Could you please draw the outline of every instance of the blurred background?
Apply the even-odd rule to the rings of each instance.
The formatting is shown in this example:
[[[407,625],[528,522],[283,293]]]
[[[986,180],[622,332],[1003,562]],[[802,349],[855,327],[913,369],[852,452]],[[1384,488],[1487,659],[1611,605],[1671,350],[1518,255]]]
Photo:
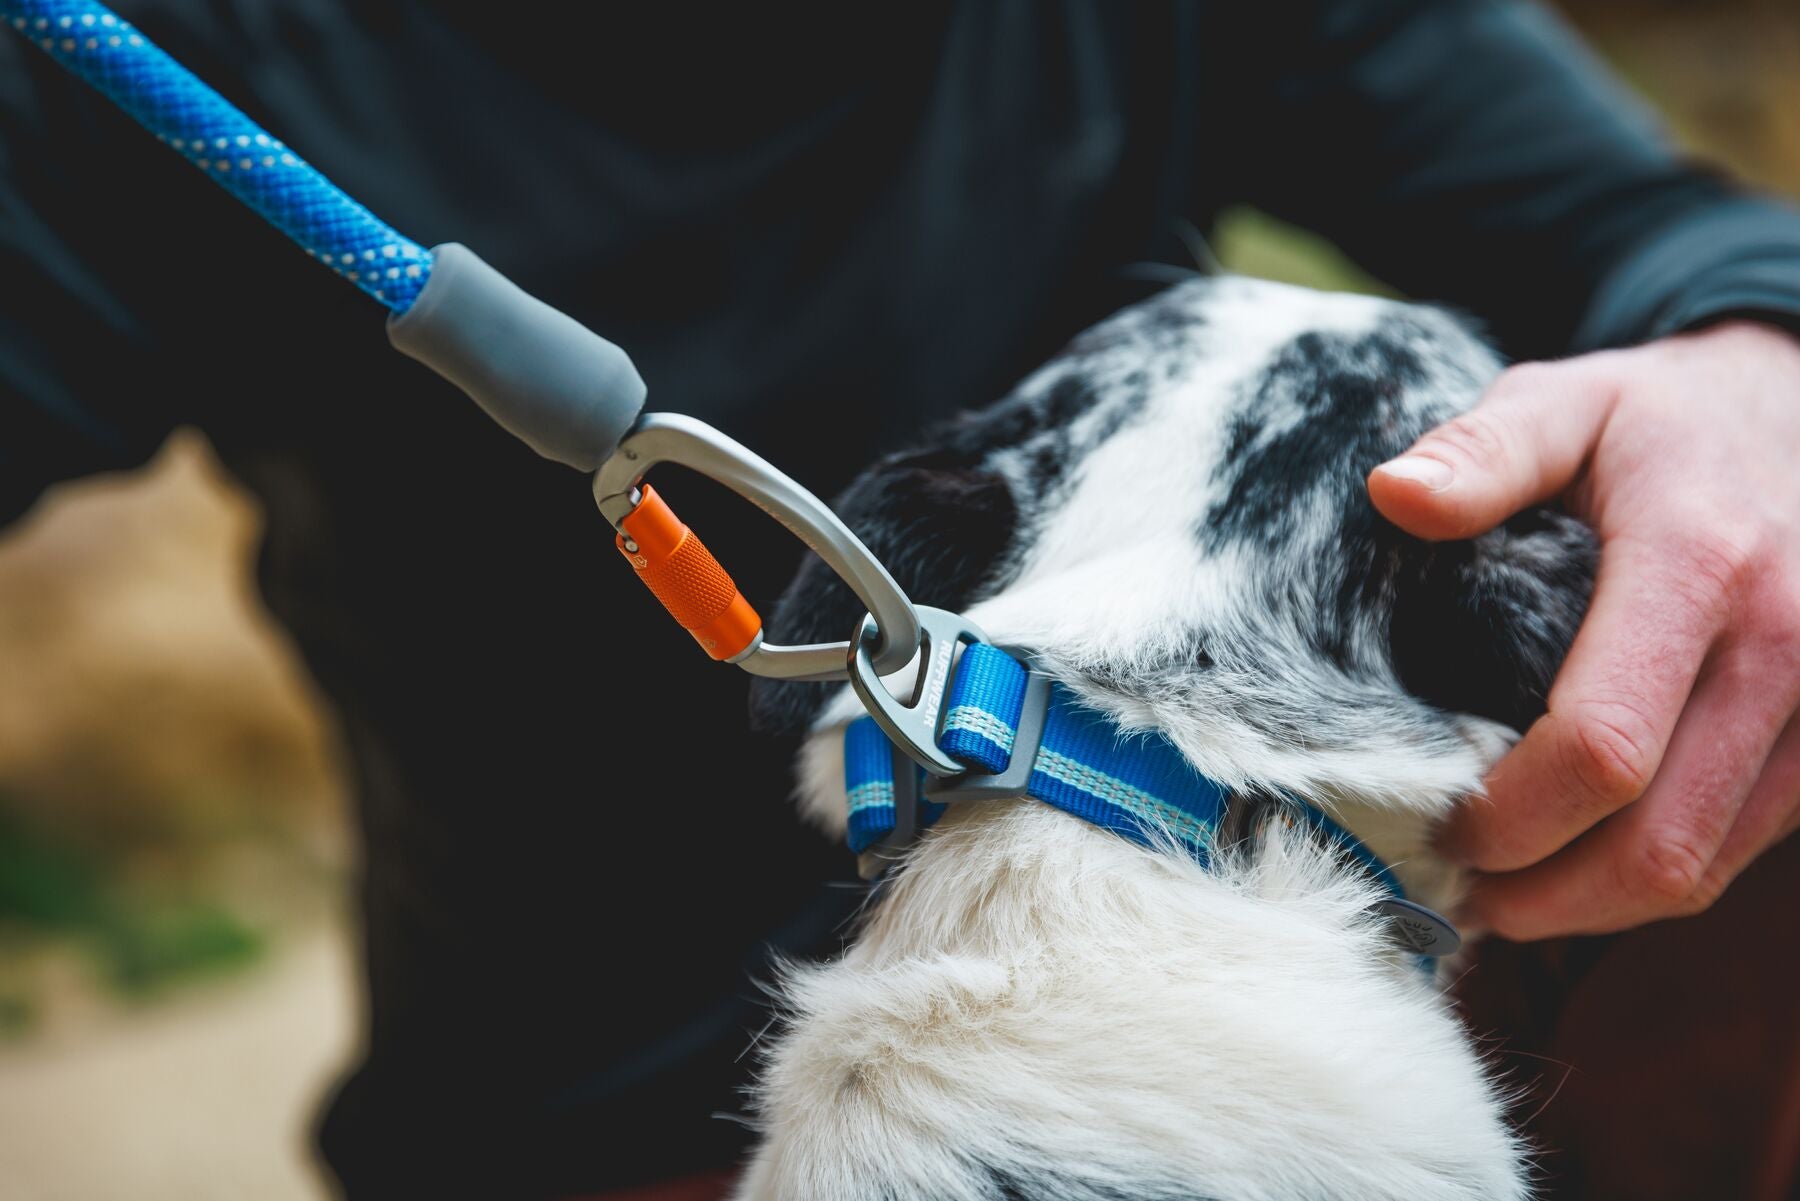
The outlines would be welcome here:
[[[314,1111],[340,1066],[354,1053],[358,1027],[354,933],[348,888],[355,852],[331,720],[285,639],[259,608],[251,575],[259,515],[214,465],[203,437],[183,431],[141,472],[65,485],[0,537],[0,1201],[117,1197],[283,1201],[329,1195],[306,1150]],[[1787,0],[1571,0],[1561,6],[1623,75],[1660,108],[1685,146],[1769,189],[1800,197],[1800,7]],[[1231,269],[1326,287],[1380,289],[1324,243],[1246,209],[1232,213],[1213,237],[1216,253]],[[608,553],[597,537],[569,554]]]

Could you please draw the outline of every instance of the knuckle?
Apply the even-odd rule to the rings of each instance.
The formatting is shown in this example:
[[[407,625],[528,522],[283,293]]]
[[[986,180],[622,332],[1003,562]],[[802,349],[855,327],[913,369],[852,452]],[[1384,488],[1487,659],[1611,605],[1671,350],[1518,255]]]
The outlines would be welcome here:
[[[1646,716],[1625,702],[1586,705],[1571,717],[1566,747],[1566,771],[1603,812],[1610,812],[1640,797],[1649,785],[1657,759],[1654,729]]]
[[[1783,668],[1791,670],[1800,665],[1800,577],[1791,571],[1784,571],[1763,590],[1765,598],[1760,606],[1760,620],[1773,662]]]
[[[1691,912],[1697,901],[1702,909],[1711,901],[1702,897],[1703,882],[1706,878],[1710,861],[1693,839],[1674,831],[1646,839],[1629,862],[1625,886],[1633,892],[1650,896],[1662,902],[1662,912]]]
[[[1682,568],[1692,579],[1691,591],[1697,601],[1710,607],[1734,608],[1763,572],[1767,560],[1760,532],[1729,520],[1703,523],[1703,527],[1681,540],[1679,550]]]
[[[1478,409],[1459,416],[1434,430],[1424,439],[1422,444],[1454,460],[1483,465],[1490,465],[1506,461],[1511,455],[1511,438],[1503,420],[1490,410]]]
[[[1709,869],[1703,873],[1688,897],[1676,906],[1679,916],[1691,916],[1707,911],[1722,897],[1729,883],[1729,878]]]

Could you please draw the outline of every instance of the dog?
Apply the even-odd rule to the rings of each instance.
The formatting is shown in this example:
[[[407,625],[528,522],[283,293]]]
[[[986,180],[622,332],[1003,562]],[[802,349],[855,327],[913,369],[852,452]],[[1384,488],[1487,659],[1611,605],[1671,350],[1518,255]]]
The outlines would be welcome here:
[[[961,417],[863,474],[837,508],[915,600],[963,613],[1121,729],[1159,733],[1247,809],[1290,794],[1326,810],[1390,866],[1410,897],[1446,913],[1462,898],[1464,873],[1432,852],[1433,831],[1536,715],[1586,607],[1598,553],[1589,530],[1555,509],[1530,510],[1474,541],[1428,545],[1382,521],[1365,496],[1366,472],[1474,403],[1503,364],[1462,320],[1438,308],[1219,275],[1180,283],[1094,326],[992,408]],[[780,1029],[765,1044],[753,1112],[762,1137],[735,1195],[742,1201],[1258,1201],[1309,1198],[1523,1198],[1530,1194],[1530,1151],[1507,1124],[1508,1089],[1455,1017],[1442,989],[1389,935],[1374,882],[1300,823],[1261,820],[1204,864],[1167,847],[1141,845],[1032,799],[955,803],[888,875],[844,955],[823,965],[788,966],[777,983]],[[752,705],[765,729],[809,732],[797,767],[801,810],[833,837],[845,833],[842,727],[863,710],[841,686],[759,683]],[[769,624],[780,642],[842,639],[861,614],[852,595],[817,562],[798,575]]]

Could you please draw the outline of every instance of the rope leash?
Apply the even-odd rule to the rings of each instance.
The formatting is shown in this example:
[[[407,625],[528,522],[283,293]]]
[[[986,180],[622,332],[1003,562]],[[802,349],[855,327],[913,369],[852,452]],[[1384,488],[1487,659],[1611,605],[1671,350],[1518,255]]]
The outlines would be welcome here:
[[[657,599],[712,657],[779,678],[843,679],[850,641],[802,647],[764,645],[761,620],[719,562],[659,498],[643,510],[642,476],[657,462],[679,462],[721,481],[765,509],[829,563],[863,600],[879,627],[873,654],[886,672],[902,668],[920,645],[918,621],[904,592],[847,527],[811,493],[739,444],[696,420],[642,412],[647,388],[622,349],[520,289],[467,248],[451,242],[428,250],[382,221],[117,14],[91,0],[0,0],[0,20],[96,89],[190,163],[321,262],[389,309],[389,341],[466,392],[501,425],[546,457],[594,473],[595,501],[618,532],[618,549]]]
[[[90,84],[164,143],[320,261],[394,312],[409,310],[430,276],[432,253],[383,222],[115,13],[82,0],[0,0],[0,18],[71,72]]]
[[[646,388],[627,355],[611,342],[527,294],[468,249],[452,242],[428,250],[385,223],[111,10],[86,0],[0,0],[0,20],[119,106],[164,143],[320,261],[387,308],[391,344],[461,388],[499,423],[545,457],[592,473],[595,503],[615,529],[618,550],[661,603],[712,657],[776,679],[849,680],[870,715],[848,726],[845,749],[852,844],[873,876],[955,800],[1033,797],[1140,842],[1168,833],[1205,863],[1228,797],[1223,788],[1196,772],[1166,739],[1123,739],[1109,722],[990,644],[980,630],[956,614],[914,606],[883,566],[822,501],[754,453],[703,423],[671,413],[642,413]],[[677,462],[714,478],[763,509],[824,559],[863,602],[869,614],[846,641],[793,647],[765,644],[761,619],[714,556],[643,479],[662,462]],[[1318,809],[1303,803],[1299,810],[1391,894],[1383,906],[1406,946],[1425,955],[1455,949],[1455,932],[1444,919],[1408,901],[1391,871]],[[909,704],[898,701],[881,680],[916,660],[921,682]]]

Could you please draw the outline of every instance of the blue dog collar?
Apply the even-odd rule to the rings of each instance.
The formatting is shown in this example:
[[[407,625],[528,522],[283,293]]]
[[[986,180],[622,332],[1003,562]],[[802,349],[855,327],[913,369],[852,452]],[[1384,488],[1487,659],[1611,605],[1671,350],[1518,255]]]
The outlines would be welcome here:
[[[844,743],[849,842],[865,878],[877,877],[956,801],[1029,797],[1144,845],[1164,845],[1171,837],[1203,866],[1211,863],[1232,793],[1196,769],[1169,740],[1155,733],[1124,733],[1104,715],[1082,704],[1069,690],[992,645],[975,641],[964,648],[944,700],[936,737],[938,749],[967,769],[950,777],[932,776],[894,745],[872,717],[860,717],[846,727]],[[1310,824],[1328,845],[1365,871],[1389,896],[1380,906],[1406,949],[1428,957],[1450,954],[1461,942],[1448,920],[1408,899],[1393,872],[1359,840],[1316,806],[1284,793],[1280,812]]]

